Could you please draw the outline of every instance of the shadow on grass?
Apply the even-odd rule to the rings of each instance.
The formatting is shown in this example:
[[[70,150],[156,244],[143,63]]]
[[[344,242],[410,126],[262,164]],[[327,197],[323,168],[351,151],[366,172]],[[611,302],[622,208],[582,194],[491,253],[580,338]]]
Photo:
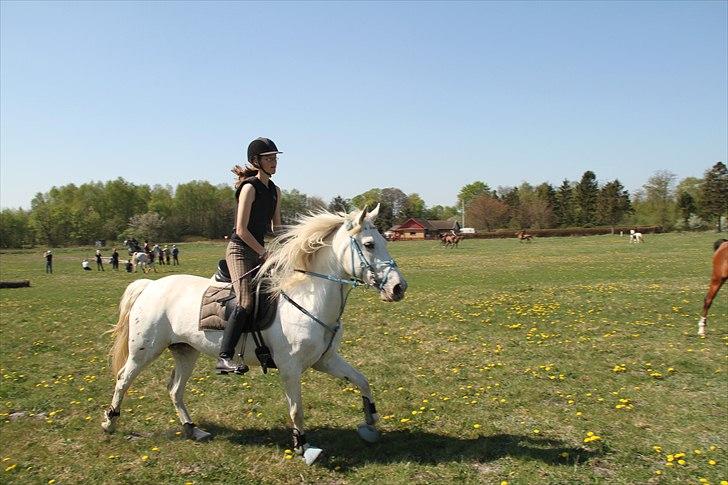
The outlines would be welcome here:
[[[482,435],[475,438],[462,438],[437,434],[424,431],[413,431],[401,430],[384,432],[379,442],[372,444],[363,442],[354,430],[326,427],[308,429],[307,436],[315,445],[324,449],[323,459],[319,460],[319,465],[327,468],[345,470],[367,463],[385,464],[407,462],[435,465],[439,463],[460,461],[477,462],[488,462],[504,457],[510,457],[531,460],[539,460],[550,465],[574,465],[608,453],[604,445],[597,451],[574,447],[562,441],[545,437],[513,435],[509,434]],[[290,447],[290,430],[281,428],[269,429],[250,429],[236,430],[202,422],[200,426],[213,434],[217,440],[227,440],[235,444]]]

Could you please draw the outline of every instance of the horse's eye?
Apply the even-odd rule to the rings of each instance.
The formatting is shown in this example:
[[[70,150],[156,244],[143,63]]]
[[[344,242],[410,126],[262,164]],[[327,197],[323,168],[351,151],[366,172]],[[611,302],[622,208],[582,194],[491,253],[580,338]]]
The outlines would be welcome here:
[[[369,249],[373,249],[375,245],[373,241],[368,241],[363,244],[365,248]]]

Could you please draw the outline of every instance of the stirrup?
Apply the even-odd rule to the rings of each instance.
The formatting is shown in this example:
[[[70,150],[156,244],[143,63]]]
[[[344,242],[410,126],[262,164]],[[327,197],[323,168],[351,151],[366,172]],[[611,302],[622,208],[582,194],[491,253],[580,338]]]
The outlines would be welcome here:
[[[219,357],[218,362],[216,366],[216,370],[218,374],[225,375],[231,373],[241,375],[249,371],[249,367],[244,363],[237,365],[234,364],[231,359]],[[233,365],[229,365],[230,362]]]

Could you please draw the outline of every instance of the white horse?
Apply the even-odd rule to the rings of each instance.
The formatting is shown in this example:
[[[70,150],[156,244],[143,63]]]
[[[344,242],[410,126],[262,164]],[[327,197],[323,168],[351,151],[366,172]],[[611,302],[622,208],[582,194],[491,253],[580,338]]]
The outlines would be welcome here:
[[[144,252],[136,252],[132,255],[131,259],[134,270],[132,271],[137,272],[138,266],[141,266],[143,272],[146,273],[152,270],[156,273],[157,272],[156,267],[154,263],[149,256],[149,255]]]
[[[278,310],[273,324],[261,333],[278,367],[293,424],[293,448],[309,464],[316,460],[322,450],[307,443],[304,434],[304,421],[301,394],[301,374],[309,367],[352,382],[359,388],[363,401],[365,422],[359,425],[358,432],[365,441],[375,442],[380,436],[374,425],[379,418],[367,379],[337,353],[342,336],[340,319],[348,294],[344,286],[363,284],[377,289],[382,300],[390,302],[402,300],[408,285],[387,251],[385,240],[372,223],[378,212],[378,206],[370,214],[365,210],[348,214],[321,213],[303,217],[300,222],[274,241],[270,255],[258,274],[271,273],[265,280],[278,295]],[[105,412],[102,428],[112,433],[120,413],[122,399],[135,377],[168,347],[176,363],[167,387],[187,437],[199,440],[210,439],[210,434],[194,425],[183,401],[184,390],[200,352],[213,356],[219,353],[222,331],[199,331],[198,327],[201,299],[211,280],[191,275],[173,275],[156,280],[140,279],[128,285],[120,303],[120,315],[114,331],[116,338],[111,350],[113,371],[117,380],[110,408]],[[258,365],[253,339],[240,339],[246,343],[243,360],[249,365]],[[237,352],[241,352],[243,343],[239,342]]]
[[[644,242],[644,238],[642,234],[643,233],[637,232],[633,229],[631,229],[630,232],[630,243],[642,243]]]

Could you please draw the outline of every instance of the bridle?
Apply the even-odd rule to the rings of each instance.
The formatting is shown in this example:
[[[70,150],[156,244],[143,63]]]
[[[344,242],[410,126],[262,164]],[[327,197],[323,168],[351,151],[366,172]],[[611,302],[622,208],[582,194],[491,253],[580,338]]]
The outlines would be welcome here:
[[[328,345],[321,355],[322,356],[329,350],[337,333],[341,326],[340,320],[350,293],[353,288],[360,286],[372,287],[382,291],[393,268],[398,268],[394,259],[373,264],[367,259],[358,241],[353,235],[349,235],[349,247],[351,255],[351,277],[346,279],[333,275],[328,275],[305,270],[296,269],[295,271],[307,275],[332,281],[340,285],[341,303],[339,314],[334,325],[326,324],[291,298],[282,290],[281,294],[284,298],[301,312],[329,331],[332,335]],[[356,273],[355,252],[358,256],[359,260],[360,275]],[[386,268],[382,278],[378,280],[377,270]],[[371,277],[368,282],[364,276],[366,269],[370,272]],[[348,290],[344,295],[344,285],[352,285]],[[347,229],[352,229],[351,221],[347,221]]]

